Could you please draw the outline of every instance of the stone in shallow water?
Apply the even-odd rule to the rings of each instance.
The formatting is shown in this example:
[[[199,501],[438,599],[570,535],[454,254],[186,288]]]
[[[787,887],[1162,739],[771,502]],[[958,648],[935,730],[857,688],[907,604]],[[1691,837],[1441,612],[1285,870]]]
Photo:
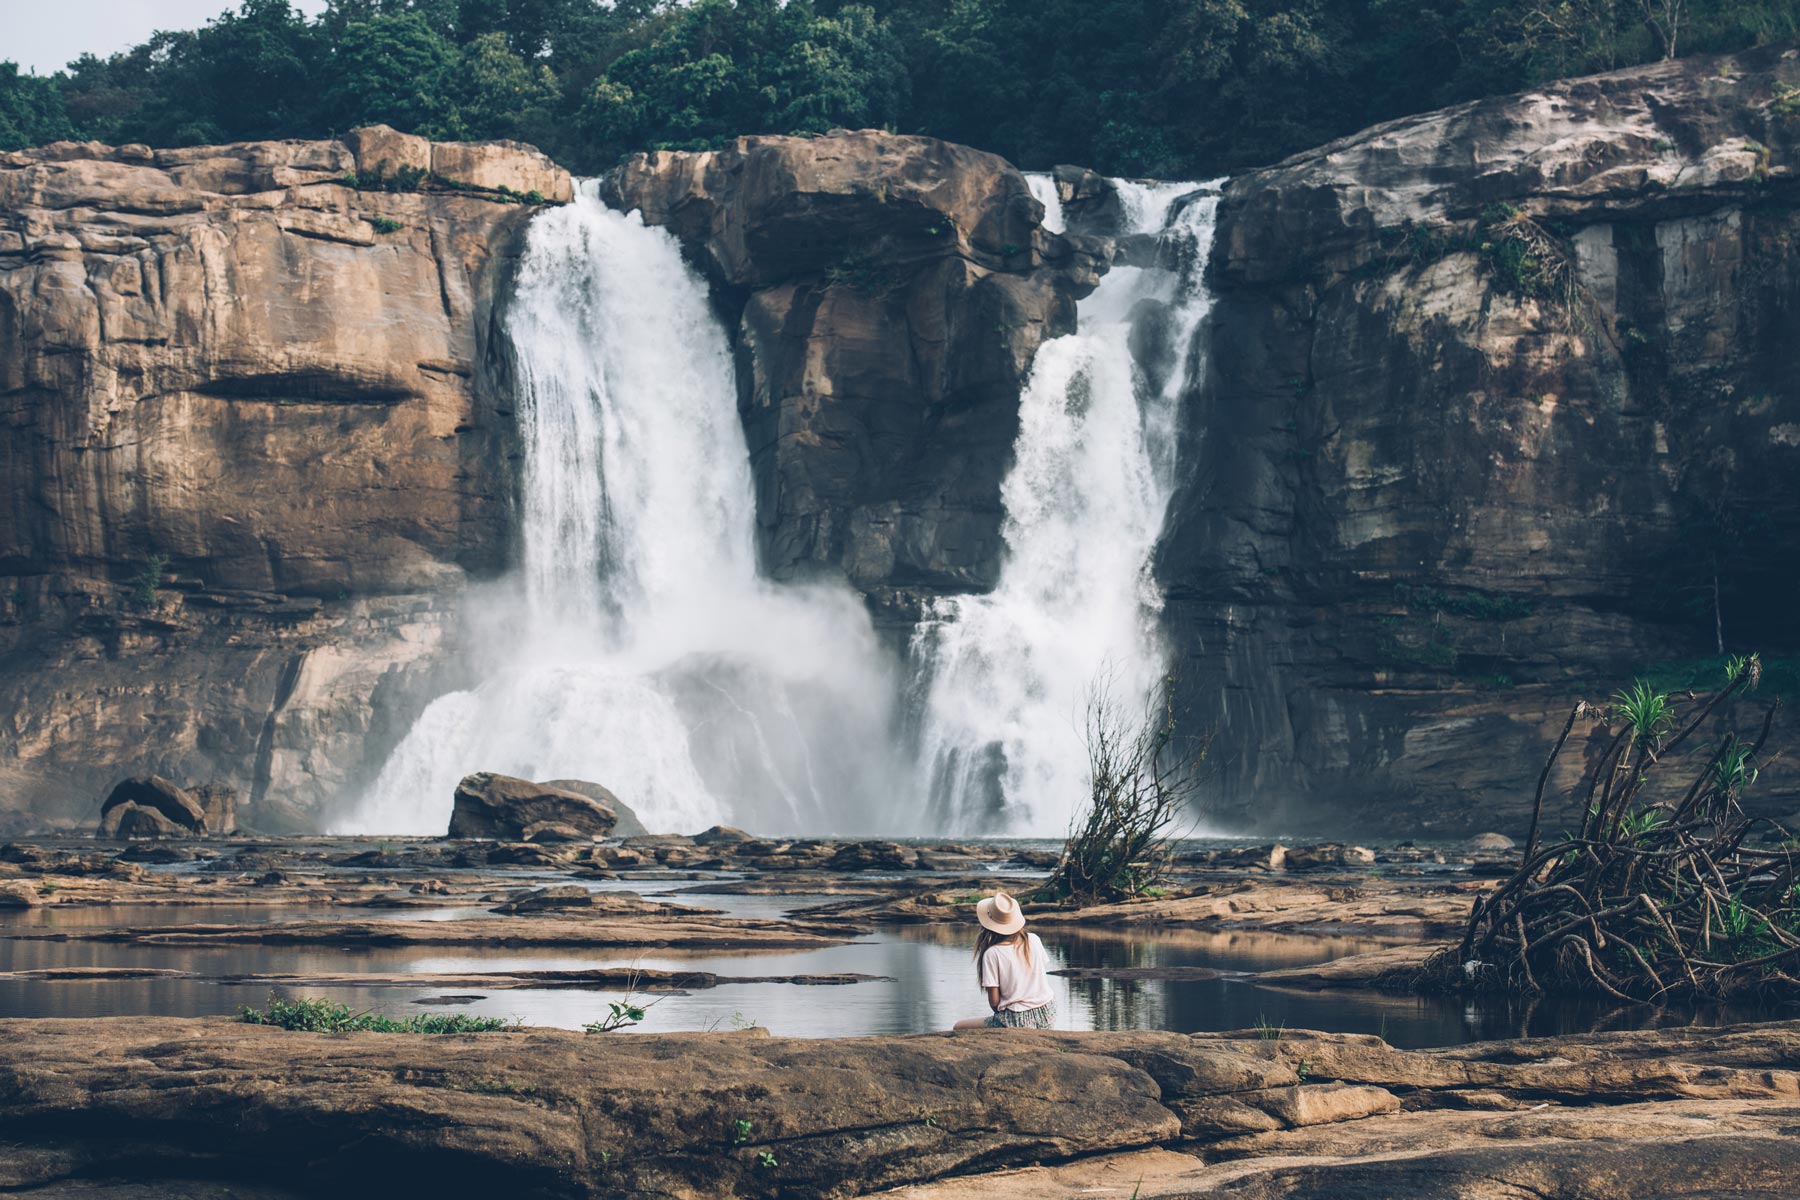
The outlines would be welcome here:
[[[14,909],[35,907],[40,905],[42,901],[38,891],[30,885],[22,882],[0,883],[0,909]]]
[[[101,806],[97,835],[103,837],[148,837],[197,835],[207,832],[206,809],[190,794],[166,778],[152,775],[129,778],[116,785]],[[133,814],[154,814],[148,817]]]
[[[615,800],[595,798],[559,787],[488,772],[480,772],[466,776],[456,788],[448,836],[455,838],[490,838],[513,841],[522,839],[527,828],[550,824],[563,825],[579,832],[579,836],[606,837],[620,821]]]

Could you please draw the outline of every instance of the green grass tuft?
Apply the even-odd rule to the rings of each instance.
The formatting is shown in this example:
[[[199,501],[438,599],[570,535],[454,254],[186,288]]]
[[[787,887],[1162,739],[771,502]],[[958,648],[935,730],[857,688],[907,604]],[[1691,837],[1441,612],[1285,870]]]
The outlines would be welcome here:
[[[345,1005],[320,998],[281,999],[272,997],[267,1009],[260,1010],[245,1006],[240,1013],[246,1023],[271,1026],[299,1032],[365,1032],[433,1034],[458,1034],[506,1031],[518,1028],[518,1023],[497,1018],[458,1014],[421,1014],[400,1020],[368,1012],[356,1012]]]

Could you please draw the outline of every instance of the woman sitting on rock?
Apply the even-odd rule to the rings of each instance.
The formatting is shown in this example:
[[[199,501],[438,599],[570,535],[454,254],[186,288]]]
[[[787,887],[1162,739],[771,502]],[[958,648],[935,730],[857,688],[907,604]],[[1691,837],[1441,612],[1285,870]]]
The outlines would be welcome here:
[[[1037,935],[1023,932],[1026,920],[1018,902],[1005,892],[978,901],[975,914],[982,927],[975,949],[978,977],[992,1012],[988,1018],[959,1020],[953,1028],[1051,1028],[1055,1021],[1054,999],[1047,975],[1047,952]]]

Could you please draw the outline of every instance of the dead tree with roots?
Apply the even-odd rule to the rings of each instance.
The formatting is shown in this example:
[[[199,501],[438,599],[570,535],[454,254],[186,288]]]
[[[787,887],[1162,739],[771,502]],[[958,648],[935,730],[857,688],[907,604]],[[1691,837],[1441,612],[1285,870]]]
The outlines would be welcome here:
[[[1033,898],[1081,906],[1141,896],[1167,876],[1175,827],[1187,815],[1198,790],[1207,741],[1178,734],[1173,702],[1173,678],[1166,679],[1138,704],[1117,696],[1111,675],[1103,675],[1090,687],[1084,710],[1084,733],[1089,769],[1089,797],[1073,818],[1060,865]]]
[[[1745,816],[1740,796],[1755,780],[1779,703],[1769,703],[1752,738],[1725,731],[1685,789],[1654,790],[1674,768],[1676,752],[1723,712],[1726,702],[1755,690],[1762,673],[1755,655],[1730,661],[1723,684],[1712,694],[1671,697],[1640,682],[1603,708],[1581,703],[1572,711],[1539,777],[1531,825],[1518,871],[1475,905],[1460,944],[1439,952],[1422,968],[1420,983],[1432,990],[1602,994],[1620,1000],[1658,1002],[1671,997],[1711,1000],[1774,994],[1800,995],[1800,865],[1789,832],[1773,821]],[[1580,782],[1582,822],[1577,834],[1544,840],[1540,829],[1546,786],[1578,720],[1597,717],[1610,733],[1602,754]],[[1746,846],[1760,827],[1775,837]]]

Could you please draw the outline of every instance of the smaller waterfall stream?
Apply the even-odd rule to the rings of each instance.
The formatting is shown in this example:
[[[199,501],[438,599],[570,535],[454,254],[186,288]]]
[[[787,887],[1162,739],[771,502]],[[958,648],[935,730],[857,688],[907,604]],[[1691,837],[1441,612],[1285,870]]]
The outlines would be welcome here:
[[[338,833],[443,833],[458,778],[480,768],[534,779],[583,778],[609,786],[654,829],[694,831],[724,819],[766,830],[866,832],[883,818],[881,798],[892,785],[892,674],[860,599],[844,587],[775,585],[757,576],[752,481],[727,342],[710,309],[705,284],[684,264],[672,235],[602,206],[589,185],[570,205],[534,218],[504,324],[514,363],[524,450],[521,495],[522,563],[516,585],[488,616],[484,648],[494,662],[480,687],[440,697],[425,710]]]
[[[990,594],[940,599],[915,634],[911,657],[927,680],[920,721],[921,790],[929,799],[927,829],[1060,836],[1085,793],[1087,765],[1079,727],[1086,694],[1101,675],[1127,700],[1150,692],[1165,670],[1166,653],[1157,625],[1162,600],[1150,564],[1174,488],[1177,429],[1182,398],[1199,368],[1194,339],[1210,305],[1202,279],[1218,202],[1213,190],[1176,204],[1199,184],[1119,184],[1129,234],[1160,236],[1160,252],[1182,263],[1182,268],[1116,266],[1079,308],[1077,331],[1040,347],[1023,401],[1014,463],[1003,485],[1005,558],[998,586]],[[1032,178],[1033,194],[1046,199],[1046,226],[1063,218],[1048,179]],[[1151,337],[1140,337],[1147,323],[1160,323]]]

